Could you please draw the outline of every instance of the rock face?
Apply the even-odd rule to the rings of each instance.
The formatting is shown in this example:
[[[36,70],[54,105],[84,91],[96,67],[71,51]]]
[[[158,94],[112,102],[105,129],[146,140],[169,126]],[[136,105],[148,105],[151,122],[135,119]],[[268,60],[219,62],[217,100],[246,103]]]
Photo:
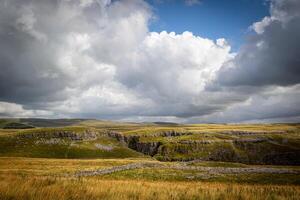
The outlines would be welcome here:
[[[128,139],[128,137],[126,137],[120,133],[119,133],[115,131],[109,131],[107,132],[106,132],[109,137],[115,138],[119,141],[123,143],[127,143]]]
[[[143,153],[147,155],[153,156],[158,153],[158,150],[162,143],[160,142],[156,142],[142,143],[138,142],[136,145],[136,150]]]
[[[40,131],[29,133],[23,134],[19,134],[17,138],[30,139],[36,138],[34,139],[49,138],[68,139],[76,141],[85,140],[93,140],[97,139],[98,133],[95,131],[87,129],[81,132],[78,132],[66,130],[59,130],[51,132],[46,132]]]
[[[236,130],[233,130],[229,131],[223,131],[220,133],[230,135],[245,136],[250,135],[265,134],[284,134],[288,132],[284,131],[246,131]]]
[[[143,153],[147,155],[153,156],[156,154],[157,154],[159,146],[163,143],[159,142],[140,142],[140,137],[138,136],[125,136],[117,132],[113,131],[109,131],[108,133],[107,131],[108,136],[115,138],[119,141],[125,144],[130,148],[139,152]]]
[[[48,139],[44,138],[41,138],[37,140],[36,139],[35,144],[46,144],[50,145],[57,144],[68,144],[66,141],[59,138],[52,138]]]
[[[105,145],[96,143],[94,146],[98,149],[100,149],[106,151],[111,151],[115,148],[111,145]]]
[[[187,135],[192,135],[192,133],[190,132],[181,132],[173,130],[169,130],[171,131],[167,131],[159,132],[155,134],[156,136],[169,137],[173,137]]]

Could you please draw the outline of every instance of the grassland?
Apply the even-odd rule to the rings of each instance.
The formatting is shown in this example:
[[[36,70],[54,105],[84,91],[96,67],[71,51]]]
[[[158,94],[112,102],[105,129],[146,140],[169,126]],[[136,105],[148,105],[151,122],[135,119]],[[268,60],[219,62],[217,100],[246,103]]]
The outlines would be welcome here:
[[[149,181],[135,180],[112,180],[90,179],[73,180],[47,177],[48,178],[32,177],[5,176],[1,178],[0,198],[4,200],[9,199],[18,199],[22,200],[31,199],[41,199],[45,200],[56,199],[83,199],[87,200],[96,199],[105,199],[109,200],[122,199],[147,199],[151,200],[162,199],[160,200],[169,199],[222,199],[226,200],[239,199],[245,199],[249,200],[256,199],[290,199],[295,200],[299,199],[300,191],[299,186],[256,185],[227,184],[219,183],[205,183],[183,182],[163,182],[159,181],[153,182]],[[21,187],[14,187],[17,185]]]
[[[156,169],[144,169],[124,171],[100,176],[85,177],[77,178],[71,175],[79,170],[85,170],[100,169],[132,163],[145,162],[158,162],[148,158],[140,159],[96,159],[90,160],[74,159],[51,159],[29,158],[0,158],[0,199],[109,199],[298,199],[300,194],[299,177],[294,175],[251,174],[241,176],[227,175],[222,175],[218,178],[189,180],[190,176],[198,172],[186,170]],[[175,163],[165,163],[171,165]]]
[[[300,193],[300,167],[297,163],[300,155],[300,124],[208,124],[190,125],[159,123],[129,123],[92,120],[54,120],[50,121],[39,119],[0,119],[0,199],[152,199],[299,199]],[[14,122],[36,126],[31,129],[2,129],[6,124]],[[266,157],[271,162],[283,161],[278,165],[271,164],[265,165]],[[153,157],[147,155],[147,151],[154,151]],[[85,176],[84,172],[91,172],[89,176]],[[135,165],[140,167],[127,168]]]

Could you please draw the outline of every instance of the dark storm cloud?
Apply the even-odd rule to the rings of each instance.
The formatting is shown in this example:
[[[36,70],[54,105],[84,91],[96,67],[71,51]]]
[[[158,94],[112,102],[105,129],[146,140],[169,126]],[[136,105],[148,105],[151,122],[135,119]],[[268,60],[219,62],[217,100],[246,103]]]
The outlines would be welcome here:
[[[56,60],[57,56],[57,52],[55,46],[57,41],[52,40],[48,42],[45,34],[38,31],[44,28],[51,29],[56,27],[43,27],[45,24],[38,24],[39,13],[46,15],[50,13],[42,7],[33,14],[31,6],[32,1],[2,1],[0,4],[0,49],[0,88],[1,92],[0,96],[0,100],[19,103],[26,103],[34,101],[50,100],[64,98],[63,96],[56,95],[59,91],[63,90],[67,82],[67,78],[60,70],[56,70],[57,66]],[[57,6],[57,1],[52,1],[47,3],[40,1],[33,2],[42,5],[46,4],[47,8]]]
[[[300,116],[300,84],[294,86],[288,87],[282,87],[272,86],[267,88],[262,92],[256,94],[252,94],[247,100],[247,101],[234,104],[226,109],[220,111],[206,116],[191,119],[192,122],[204,122],[202,123],[214,122],[218,123],[247,122],[299,122]]]
[[[254,86],[277,85],[283,86],[292,85],[300,83],[300,41],[299,37],[300,33],[300,1],[294,0],[282,0],[280,1],[272,1],[271,12],[271,17],[265,19],[261,22],[254,24],[254,27],[258,33],[251,37],[238,53],[234,60],[228,63],[218,72],[217,83],[222,86]]]
[[[269,119],[270,121],[278,119],[285,120],[283,119],[293,120],[292,118],[299,119],[300,113],[299,89],[300,77],[300,41],[299,37],[300,33],[300,1],[294,0],[272,0],[270,11],[271,15],[252,25],[251,28],[255,31],[249,38],[235,57],[235,58],[223,65],[217,73],[216,78],[212,83],[206,85],[206,90],[213,92],[221,91],[224,92],[228,91],[238,94],[244,94],[244,101],[249,103],[243,104],[242,102],[228,106],[225,110],[201,118],[205,121],[230,122],[234,122]],[[275,90],[275,94],[270,94]]]

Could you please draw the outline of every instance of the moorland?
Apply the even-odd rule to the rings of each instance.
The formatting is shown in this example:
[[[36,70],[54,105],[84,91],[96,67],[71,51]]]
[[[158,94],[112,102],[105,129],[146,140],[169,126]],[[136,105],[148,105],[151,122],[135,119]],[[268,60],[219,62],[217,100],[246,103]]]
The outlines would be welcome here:
[[[0,119],[0,199],[150,199],[299,199],[300,193],[300,124],[181,124],[156,122],[152,123],[131,123],[96,120],[72,119]]]

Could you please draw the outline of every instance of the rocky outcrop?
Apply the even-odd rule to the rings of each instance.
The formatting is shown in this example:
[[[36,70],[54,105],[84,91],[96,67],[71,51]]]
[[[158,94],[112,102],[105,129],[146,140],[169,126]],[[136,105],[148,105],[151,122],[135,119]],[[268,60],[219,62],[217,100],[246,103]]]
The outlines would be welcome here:
[[[156,136],[169,137],[173,137],[187,135],[192,135],[192,133],[190,132],[185,132],[173,130],[169,130],[171,131],[163,131],[155,133],[153,134]]]
[[[265,138],[241,138],[233,140],[233,142],[235,145],[239,145],[247,143],[259,143],[266,142],[269,140]]]
[[[130,148],[139,152],[143,153],[147,155],[153,156],[158,153],[159,148],[162,144],[162,142],[141,142],[140,140],[140,136],[134,135],[126,136],[118,132],[114,131],[108,131],[107,134],[109,136],[115,138],[119,141],[125,144]],[[152,133],[151,136],[170,137],[175,137],[185,135],[190,135],[193,133],[189,132],[182,132],[174,130],[171,130],[167,131],[161,131]]]
[[[68,142],[59,138],[52,138],[48,139],[44,138],[41,138],[37,140],[36,139],[34,143],[38,145],[41,144],[53,145],[58,144],[62,144],[67,145],[68,143]]]
[[[250,135],[265,134],[283,134],[288,132],[284,131],[246,131],[236,130],[232,130],[230,131],[223,131],[219,133],[223,134],[232,135],[243,136]]]
[[[153,156],[158,153],[158,150],[162,143],[160,142],[146,142],[148,143],[137,142],[136,146],[136,150],[143,153],[147,155]]]
[[[126,143],[127,145],[128,139],[130,137],[127,137],[120,133],[115,131],[107,131],[106,134],[110,137],[114,138],[123,143]]]
[[[140,136],[136,135],[131,135],[127,136],[117,132],[108,132],[108,135],[115,138],[125,144],[130,148],[139,152],[152,156],[161,161],[188,161],[198,159],[210,161],[237,162],[248,164],[267,164],[290,165],[300,165],[300,150],[284,145],[278,143],[267,137],[262,136],[231,139],[223,139],[209,140],[205,139],[201,140],[187,140],[172,142],[172,140],[167,142],[146,142],[144,137],[142,141]],[[154,133],[150,136],[157,135],[167,137],[174,137],[190,133],[182,133],[174,131],[166,131],[168,132]],[[253,135],[255,132],[234,131],[228,133],[241,135],[239,134]]]
[[[215,140],[182,140],[184,141],[180,141],[177,143],[184,144],[192,145],[203,144],[211,144],[217,141]]]
[[[100,149],[106,151],[112,151],[114,148],[114,146],[110,145],[105,145],[96,143],[94,146],[98,149]]]
[[[98,136],[98,132],[93,130],[87,129],[88,130],[80,131],[80,132],[65,130],[60,130],[48,132],[44,131],[39,131],[37,130],[36,132],[24,133],[18,135],[17,137],[21,139],[34,139],[49,138],[68,139],[76,141],[81,140],[96,140]]]
[[[108,136],[115,138],[119,141],[125,144],[130,148],[139,152],[143,153],[147,155],[153,156],[156,154],[157,154],[159,146],[163,143],[159,142],[140,142],[140,137],[138,136],[125,136],[122,134],[114,131],[111,131],[107,132]],[[170,133],[171,136],[174,133]]]

